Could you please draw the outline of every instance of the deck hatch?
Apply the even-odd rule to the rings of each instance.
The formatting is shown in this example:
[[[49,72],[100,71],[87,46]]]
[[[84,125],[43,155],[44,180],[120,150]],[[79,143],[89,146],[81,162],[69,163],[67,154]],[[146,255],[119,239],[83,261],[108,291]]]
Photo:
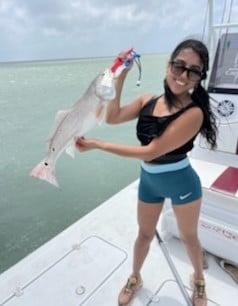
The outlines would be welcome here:
[[[51,306],[80,305],[95,293],[120,266],[126,260],[127,256],[126,252],[105,240],[96,236],[91,236],[75,247],[74,245],[70,251],[53,263],[38,275],[20,288],[16,288],[11,296],[0,303],[0,305],[13,306],[32,306],[32,301],[34,301],[34,306],[39,306],[46,305]],[[16,292],[21,292],[21,294],[16,294]]]

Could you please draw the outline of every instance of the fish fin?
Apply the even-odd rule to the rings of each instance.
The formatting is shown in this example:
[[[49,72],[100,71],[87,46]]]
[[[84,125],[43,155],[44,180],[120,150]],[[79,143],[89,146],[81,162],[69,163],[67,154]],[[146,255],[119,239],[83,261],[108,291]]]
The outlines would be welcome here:
[[[48,182],[56,187],[59,187],[59,185],[55,176],[55,169],[50,166],[51,165],[46,166],[44,163],[44,160],[43,160],[35,167],[34,167],[30,173],[30,176],[44,180]]]
[[[65,152],[70,156],[73,158],[75,157],[75,145],[73,142],[71,145],[66,148]]]
[[[52,137],[55,133],[57,128],[58,128],[58,126],[62,120],[66,117],[69,112],[69,110],[62,110],[58,111],[56,115],[55,120],[54,126],[47,139],[47,142],[50,142],[52,138]]]
[[[104,122],[106,111],[106,106],[104,102],[103,104],[102,104],[97,107],[96,116],[97,120],[99,124],[102,124],[103,120]]]

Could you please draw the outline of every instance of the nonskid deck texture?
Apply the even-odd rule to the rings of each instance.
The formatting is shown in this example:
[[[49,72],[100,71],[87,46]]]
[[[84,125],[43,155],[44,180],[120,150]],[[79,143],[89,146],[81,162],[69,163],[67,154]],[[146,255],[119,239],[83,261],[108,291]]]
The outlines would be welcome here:
[[[125,283],[131,271],[132,259],[132,249],[137,229],[136,218],[137,180],[94,210],[4,273],[0,275],[0,306],[11,306],[67,306],[82,305],[93,306],[97,305],[104,306],[116,306],[118,293],[121,288]],[[136,306],[146,305],[177,306],[187,305],[156,239],[154,239],[142,272],[144,285],[131,305]],[[218,265],[212,255],[208,255],[209,269],[205,271],[207,283],[207,291],[209,300],[208,305],[232,306],[238,299],[238,285]],[[192,271],[185,250],[179,239],[171,238],[166,244],[171,257],[182,280],[190,295],[189,277]]]

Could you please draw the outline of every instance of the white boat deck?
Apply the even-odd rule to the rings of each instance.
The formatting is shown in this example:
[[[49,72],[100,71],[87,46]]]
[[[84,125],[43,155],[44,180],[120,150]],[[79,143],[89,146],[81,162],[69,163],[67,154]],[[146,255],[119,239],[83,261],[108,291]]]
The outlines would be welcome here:
[[[136,217],[137,181],[136,181],[105,202],[96,209],[84,217],[8,270],[0,275],[0,306],[67,306],[82,305],[93,306],[97,305],[104,306],[116,306],[118,293],[131,271],[132,259],[132,249],[137,230]],[[146,305],[175,306],[187,305],[185,301],[155,237],[148,257],[142,271],[144,285],[131,305],[136,306]],[[215,261],[212,255],[208,255],[209,267],[205,272],[207,283],[208,305],[233,306],[238,300],[238,285],[219,266]],[[178,239],[172,238],[166,243],[172,259],[190,295],[189,277],[192,271],[184,247]]]

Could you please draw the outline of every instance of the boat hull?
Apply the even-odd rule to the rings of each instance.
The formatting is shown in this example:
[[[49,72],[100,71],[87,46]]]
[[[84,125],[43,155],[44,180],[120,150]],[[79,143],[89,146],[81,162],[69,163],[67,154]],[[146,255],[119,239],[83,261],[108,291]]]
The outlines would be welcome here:
[[[199,221],[198,229],[199,237],[202,247],[210,253],[214,255],[225,259],[233,264],[238,265],[238,225],[237,218],[238,210],[237,199],[208,190],[204,190],[204,199],[202,205]],[[174,213],[169,202],[162,218],[162,229],[165,235],[171,234],[179,239],[179,233]]]

